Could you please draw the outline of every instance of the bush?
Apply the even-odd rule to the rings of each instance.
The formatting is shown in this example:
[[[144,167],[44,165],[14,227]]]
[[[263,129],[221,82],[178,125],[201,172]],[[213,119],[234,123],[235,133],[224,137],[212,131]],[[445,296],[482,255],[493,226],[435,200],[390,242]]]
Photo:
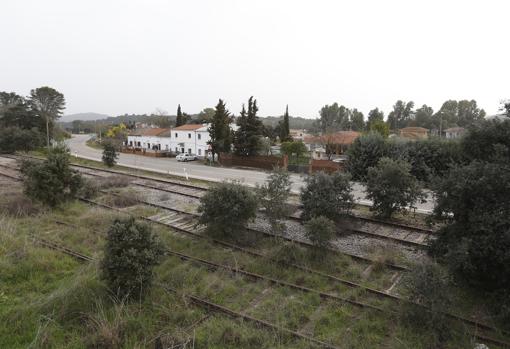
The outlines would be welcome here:
[[[143,298],[151,286],[153,275],[153,268],[158,265],[163,254],[163,249],[157,238],[152,232],[149,226],[136,222],[134,218],[129,218],[124,220],[116,219],[110,227],[107,234],[104,256],[101,262],[101,278],[105,280],[110,290],[116,294],[121,299],[127,298],[137,300]]]
[[[118,157],[115,147],[112,142],[105,142],[103,146],[103,149],[102,160],[105,165],[109,167],[113,167],[116,163],[116,161]]]
[[[113,176],[103,177],[99,179],[95,179],[98,181],[98,185],[100,189],[105,189],[116,188],[127,187],[132,181],[132,179],[126,176],[119,175],[115,175]]]
[[[117,193],[111,193],[104,197],[104,202],[106,205],[115,207],[122,208],[133,206],[139,204],[140,201],[144,199],[142,194],[138,192],[134,191],[124,191]]]
[[[277,167],[269,176],[265,184],[257,188],[257,192],[261,206],[265,208],[265,213],[268,218],[272,228],[277,233],[281,233],[284,231],[285,225],[280,221],[290,214],[290,208],[287,202],[291,188],[290,176],[288,172]]]
[[[322,216],[317,216],[319,217],[314,217],[305,223],[306,236],[316,248],[322,250],[330,246],[330,242],[336,234],[336,227],[334,222],[326,217]]]
[[[16,151],[21,150],[27,152],[35,149],[39,147],[44,144],[44,136],[39,132],[37,128],[27,129],[22,129],[18,127],[6,127],[0,129],[0,152],[9,153],[13,153]]]
[[[81,187],[79,191],[79,195],[87,199],[90,199],[96,197],[99,192],[99,188],[100,190],[99,184],[96,180],[92,180],[87,178],[83,178],[83,182]]]
[[[485,291],[510,290],[510,232],[510,166],[473,161],[470,165],[453,168],[448,176],[435,187],[436,205],[434,212],[437,218],[444,219],[451,223],[440,230],[438,239],[434,240],[431,246],[431,252],[435,255],[440,257],[459,275],[469,284]]]
[[[198,210],[201,214],[199,220],[199,224],[207,226],[208,233],[218,236],[236,239],[240,238],[243,234],[248,221],[256,217],[258,202],[256,196],[247,188],[237,182],[223,182],[212,187],[200,200],[200,205]]]
[[[52,149],[48,155],[46,160],[42,162],[38,162],[27,160],[22,163],[21,170],[23,178],[24,191],[28,197],[40,201],[46,205],[54,207],[76,196],[76,195],[82,184],[82,177],[78,172],[71,169],[68,149],[64,146],[59,146]]]
[[[448,273],[437,264],[433,263],[426,263],[421,265],[416,266],[412,273],[403,279],[404,292],[408,294],[409,300],[414,303],[403,303],[400,315],[403,323],[413,328],[427,334],[431,334],[435,343],[434,347],[439,344],[444,342],[450,335],[450,321],[446,314],[451,304],[451,293],[450,286],[452,282],[451,278]]]
[[[344,173],[336,172],[331,175],[321,172],[310,176],[305,180],[306,184],[301,190],[301,202],[303,206],[302,219],[307,220],[319,216],[324,216],[335,221],[341,214],[349,213],[354,204],[354,198],[352,194],[352,189],[349,175]]]
[[[498,121],[493,120],[480,123],[472,126],[462,140],[462,152],[471,160],[476,160],[505,163],[510,161],[510,120]]]
[[[348,157],[347,168],[355,180],[365,181],[367,174],[367,169],[375,166],[381,158],[387,155],[387,145],[383,136],[378,133],[372,132],[368,134],[358,137],[349,148],[347,153]]]
[[[424,197],[416,179],[410,172],[410,165],[404,161],[394,160],[387,158],[382,158],[376,166],[368,169],[366,192],[367,192],[367,198],[372,200],[373,204],[371,210],[384,217],[389,218],[394,212],[406,212],[408,206],[413,209],[416,202]]]

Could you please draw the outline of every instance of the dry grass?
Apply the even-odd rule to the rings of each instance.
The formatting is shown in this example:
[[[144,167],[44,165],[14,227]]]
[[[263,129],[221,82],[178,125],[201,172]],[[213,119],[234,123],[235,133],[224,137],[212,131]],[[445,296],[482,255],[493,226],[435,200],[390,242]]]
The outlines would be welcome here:
[[[126,176],[118,175],[113,175],[115,176],[104,177],[96,179],[97,184],[98,182],[99,189],[103,189],[118,188],[126,187],[132,182],[132,178],[130,178]]]
[[[25,216],[34,215],[40,212],[40,206],[35,203],[29,198],[23,194],[18,192],[19,193],[13,193],[4,198],[0,204],[0,212],[8,215],[14,217],[21,217]]]
[[[144,200],[143,194],[139,192],[131,190],[124,191],[117,193],[112,193],[105,195],[104,200],[105,204],[119,208],[123,208],[133,206],[138,204],[140,200]]]

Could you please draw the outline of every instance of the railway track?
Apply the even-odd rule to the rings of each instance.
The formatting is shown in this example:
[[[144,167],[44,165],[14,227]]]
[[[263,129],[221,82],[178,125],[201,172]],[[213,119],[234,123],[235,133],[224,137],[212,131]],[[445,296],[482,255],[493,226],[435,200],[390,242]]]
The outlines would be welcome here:
[[[472,320],[463,318],[458,316],[449,314],[449,316],[462,321],[466,323],[470,324],[479,328],[483,328],[487,329],[494,330],[491,326],[485,325]],[[158,223],[166,225],[173,229],[182,230],[180,231],[187,230],[186,233],[190,233],[189,228],[190,230],[194,226],[193,222],[188,222],[187,226],[182,224],[180,228],[177,226],[163,222],[155,221]],[[150,206],[161,208],[167,210],[171,210],[177,213],[185,214],[190,216],[194,215],[189,213],[164,206],[151,203],[145,203]],[[16,180],[20,180],[20,178],[11,174],[8,174],[0,172],[0,174],[11,179]],[[478,336],[479,338],[484,340],[491,341],[501,346],[501,342],[485,337]],[[182,221],[180,217],[173,217],[177,219],[173,220],[172,221],[172,217],[166,217],[167,219],[170,218],[169,222],[174,223],[178,221]],[[380,291],[375,290],[378,294],[386,296],[392,296]],[[12,170],[17,170],[6,165],[0,165],[0,167],[8,168]],[[143,219],[148,220],[154,222],[151,218],[147,217],[142,217]],[[153,189],[161,190],[162,189],[152,186],[148,186]],[[326,277],[338,279],[338,278],[329,275]],[[355,285],[355,284],[345,280],[339,282],[346,282]],[[255,253],[257,256],[265,257],[265,256]],[[233,247],[232,244],[228,244],[227,247]],[[250,254],[254,255],[254,251],[250,251]],[[393,296],[395,298],[399,297]]]
[[[252,228],[248,228],[246,230],[266,236],[279,238],[309,248],[313,247],[312,244],[302,240],[294,239],[288,236],[278,235],[265,231],[257,230]],[[146,201],[139,201],[143,204],[157,208],[169,210],[186,215],[197,217],[199,215],[190,213],[177,209],[166,206],[153,203]],[[183,195],[179,192],[172,189],[162,188],[142,183],[132,182],[131,184],[145,188]],[[376,262],[375,261],[366,257],[350,253],[340,251],[333,248],[329,248],[330,251],[346,255],[354,259],[372,263]],[[389,267],[396,270],[409,270],[405,266],[388,263],[384,263]],[[91,173],[86,173],[92,176],[104,177],[103,176]],[[196,194],[187,193],[186,195],[192,197],[196,197]],[[360,230],[358,231],[368,235],[370,233]],[[392,240],[392,237],[388,236],[386,239]],[[416,244],[422,248],[425,246]],[[409,244],[412,243],[405,241]],[[1,167],[6,165],[0,165]]]
[[[173,186],[171,189],[157,188],[172,193],[199,199],[203,193],[207,191],[208,187],[189,183],[182,181],[166,179],[151,176],[135,174],[119,170],[107,169],[91,166],[79,164],[72,164],[73,167],[88,170],[98,171],[107,173],[127,176],[143,180],[151,181]],[[394,228],[413,230],[429,234],[435,234],[434,230],[429,228],[413,226],[405,223],[382,220],[371,217],[361,216],[363,215],[352,214],[351,216],[356,219],[388,226]],[[10,155],[0,155],[3,157],[14,159],[22,158],[24,157],[39,160],[43,158],[25,155],[18,155],[14,156]],[[190,193],[179,189],[183,187],[193,190]],[[144,186],[155,189],[156,187],[139,183]],[[300,205],[291,204],[298,209],[303,207]]]
[[[332,294],[323,292],[277,279],[254,273],[238,268],[213,262],[205,259],[196,257],[166,248],[166,254],[175,256],[181,260],[199,264],[203,266],[208,270],[216,270],[220,269],[252,279],[256,281],[265,281],[269,283],[307,293],[312,293],[316,294],[322,299],[328,299],[356,306],[361,308],[368,309],[384,314],[388,314],[388,311],[372,305],[348,299]],[[64,246],[45,239],[37,238],[34,235],[34,240],[40,244],[51,249],[62,252],[79,260],[88,262],[93,260],[93,258],[72,250]],[[475,337],[486,342],[509,348],[510,344],[475,332]],[[295,333],[297,337],[309,340],[314,343],[333,348],[334,346],[322,341],[313,342],[313,338],[296,331],[285,329]],[[201,299],[202,304],[212,304],[213,310],[223,312],[220,308],[228,309],[223,306]],[[488,330],[494,330],[492,327],[467,320],[470,325],[476,324],[478,328],[482,328]],[[245,313],[235,312],[236,317],[240,317],[246,320],[245,316],[250,317]],[[57,220],[56,224],[66,225],[74,228],[77,226]],[[455,319],[466,322],[466,319],[454,315],[446,314]],[[284,331],[286,334],[291,332]],[[404,301],[402,298],[398,300]]]
[[[188,293],[183,293],[176,289],[170,287],[161,283],[157,283],[156,285],[168,291],[181,295],[189,300],[194,304],[202,307],[208,311],[212,311],[253,323],[291,336],[315,344],[322,348],[339,349],[339,348],[331,344],[315,338],[287,328],[248,315],[234,310],[224,306],[196,296]],[[31,237],[35,243],[45,247],[65,254],[84,262],[91,262],[95,258],[84,255],[58,243],[37,237],[31,233]],[[182,260],[199,261],[199,259],[183,254],[166,249],[168,254],[177,256]],[[203,265],[205,263],[209,266],[213,266],[219,268],[223,266],[219,265],[215,265],[210,262],[200,261]],[[254,274],[249,276],[258,280],[262,279]],[[230,270],[236,273],[243,273],[239,270]],[[59,224],[66,224],[61,222]],[[290,285],[283,285],[288,287]]]

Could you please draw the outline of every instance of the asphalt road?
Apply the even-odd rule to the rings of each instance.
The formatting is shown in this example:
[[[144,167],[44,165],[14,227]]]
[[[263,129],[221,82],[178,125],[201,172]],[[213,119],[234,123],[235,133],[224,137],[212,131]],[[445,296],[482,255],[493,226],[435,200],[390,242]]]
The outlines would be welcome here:
[[[158,158],[146,157],[138,155],[120,153],[117,163],[123,166],[186,177],[211,181],[238,180],[249,186],[254,186],[257,184],[261,184],[266,180],[268,173],[259,170],[241,169],[219,167],[210,167],[197,162],[178,162],[173,158]],[[86,142],[90,137],[89,135],[73,135],[68,142],[72,154],[82,158],[101,161],[102,151],[88,146],[87,147]],[[353,191],[356,201],[363,204],[372,204],[365,197],[364,187],[358,183],[353,183]],[[292,186],[292,192],[298,193],[304,182],[302,175],[291,174]],[[430,213],[433,208],[433,201],[430,196],[425,204],[418,204],[418,211],[425,213]]]

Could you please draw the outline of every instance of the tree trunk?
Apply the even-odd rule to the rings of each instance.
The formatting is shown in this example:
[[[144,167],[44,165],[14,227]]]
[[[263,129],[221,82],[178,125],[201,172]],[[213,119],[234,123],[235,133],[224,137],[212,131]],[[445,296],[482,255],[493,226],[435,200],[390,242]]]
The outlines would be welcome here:
[[[49,152],[50,150],[50,144],[49,127],[49,119],[50,118],[46,117],[46,123],[47,139],[47,146]]]

